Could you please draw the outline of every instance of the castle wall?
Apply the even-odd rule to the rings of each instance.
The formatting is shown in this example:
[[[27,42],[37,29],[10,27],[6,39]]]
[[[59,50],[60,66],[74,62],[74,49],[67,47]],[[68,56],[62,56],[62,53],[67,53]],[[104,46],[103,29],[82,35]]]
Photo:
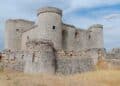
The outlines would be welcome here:
[[[22,34],[22,50],[26,50],[27,48],[26,47],[26,43],[30,40],[39,39],[38,33],[39,34],[40,33],[38,28],[36,27],[38,26],[34,26],[31,30],[27,31]]]
[[[22,37],[22,32],[29,29],[34,23],[34,22],[23,20],[19,19],[17,20],[9,20],[6,22],[5,37],[5,49],[16,50],[20,50],[21,49],[21,45],[22,41],[21,43]]]
[[[74,38],[75,40],[74,47],[76,51],[79,51],[88,49],[86,37],[86,30],[77,29],[75,32]]]
[[[63,41],[62,45],[63,43],[63,49],[69,51],[73,51],[71,50],[75,51],[78,51],[87,49],[87,45],[86,42],[87,44],[86,35],[86,30],[83,30],[75,28],[74,26],[63,24],[62,39],[63,37],[62,41]]]
[[[65,74],[65,75],[78,73],[91,71],[94,70],[96,64],[95,60],[96,61],[97,58],[98,60],[98,55],[95,54],[98,54],[97,49],[95,53],[92,52],[88,50],[87,51],[83,51],[75,52],[74,51],[68,52],[61,51],[57,52],[57,57],[56,62],[57,60],[56,64],[57,62],[56,67],[57,65],[56,69],[56,73]]]
[[[65,25],[63,24],[62,38],[62,46],[63,50],[70,51],[74,50],[74,42],[75,44],[74,38],[75,32],[75,28],[72,26]]]
[[[62,51],[58,51],[57,53],[57,57],[56,61],[57,61],[56,67],[57,65],[56,70],[56,72],[62,74],[67,74],[65,75],[69,74],[73,74],[78,73],[91,71],[95,70],[95,67],[97,63],[100,56],[105,54],[105,50],[103,49],[87,49],[89,50],[84,50],[76,52],[74,51],[68,52]]]
[[[79,58],[58,58],[57,61],[57,73],[68,75],[68,74],[72,74],[84,72],[93,71],[94,70],[94,66],[93,61],[91,58],[81,58],[77,57]]]
[[[25,53],[27,52],[19,51],[11,51],[13,52],[8,51],[6,53],[5,51],[3,55],[2,53],[2,62],[5,69],[13,71],[18,71],[23,72],[24,71],[25,61],[24,53]]]
[[[75,27],[71,25],[63,24],[62,39],[63,48],[64,50],[73,51],[71,50],[76,51],[78,51],[90,49],[95,48],[102,48],[104,47],[103,38],[103,29],[102,25],[94,25],[87,30],[80,29]]]
[[[120,60],[120,48],[115,48],[113,49],[109,52],[106,54],[106,59],[115,59]]]
[[[25,68],[24,72],[27,73],[47,73],[54,74],[55,72],[55,57],[53,49],[53,47],[49,42],[37,41],[33,41],[29,42],[27,46],[29,51],[29,53],[25,54],[26,59],[25,63],[26,62]],[[29,46],[30,45],[32,46]]]

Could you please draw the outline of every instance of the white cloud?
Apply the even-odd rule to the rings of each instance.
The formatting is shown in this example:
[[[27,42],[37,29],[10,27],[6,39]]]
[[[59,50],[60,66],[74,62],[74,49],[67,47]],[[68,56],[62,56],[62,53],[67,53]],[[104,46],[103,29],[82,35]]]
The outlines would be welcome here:
[[[109,21],[110,20],[117,18],[120,18],[120,13],[114,13],[116,14],[111,14],[104,17],[105,19]]]
[[[90,8],[103,6],[107,6],[116,4],[120,3],[120,0],[68,0],[70,1],[65,0],[69,3],[69,8],[65,10],[65,13],[69,13],[75,10],[83,8]]]

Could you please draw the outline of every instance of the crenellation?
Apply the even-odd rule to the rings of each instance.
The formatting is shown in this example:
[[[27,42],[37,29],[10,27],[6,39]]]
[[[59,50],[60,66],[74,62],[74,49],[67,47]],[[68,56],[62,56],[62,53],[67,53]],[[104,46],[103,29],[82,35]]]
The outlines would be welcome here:
[[[42,13],[51,12],[56,13],[62,16],[62,10],[59,9],[54,7],[45,7],[38,9],[37,17],[38,16]]]

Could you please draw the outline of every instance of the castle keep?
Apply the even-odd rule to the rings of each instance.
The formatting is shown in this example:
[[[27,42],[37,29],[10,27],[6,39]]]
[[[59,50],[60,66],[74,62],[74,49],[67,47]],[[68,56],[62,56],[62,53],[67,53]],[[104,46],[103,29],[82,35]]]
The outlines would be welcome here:
[[[55,49],[58,50],[62,49],[68,51],[79,51],[85,49],[98,48],[102,48],[104,47],[103,40],[103,26],[101,25],[94,25],[89,28],[86,30],[78,28],[74,27],[76,26],[66,24],[62,22],[62,12],[60,9],[51,7],[45,7],[47,8],[42,8],[38,10],[37,15],[37,20],[34,22],[29,21],[25,20],[17,19],[19,20],[11,20],[11,19],[6,22],[6,27],[5,49],[16,50],[26,50],[26,44],[28,41],[37,39],[39,40],[43,40],[43,39],[51,41],[53,44]]]
[[[98,61],[99,58],[104,57],[109,58],[108,55],[112,57],[111,53],[107,54],[104,48],[103,33],[103,26],[99,24],[93,25],[87,29],[76,28],[75,26],[63,23],[62,18],[62,10],[52,7],[46,7],[44,8],[40,8],[37,13],[37,19],[35,22],[26,20],[18,19],[12,20],[14,19],[10,19],[6,21],[5,36],[5,50],[1,53],[2,57],[0,59],[4,64],[5,67],[11,69],[28,73],[48,73],[53,74],[57,73],[66,74],[72,74],[95,70],[95,66]],[[118,57],[120,56],[116,56],[116,58]],[[109,62],[111,61],[110,59]]]

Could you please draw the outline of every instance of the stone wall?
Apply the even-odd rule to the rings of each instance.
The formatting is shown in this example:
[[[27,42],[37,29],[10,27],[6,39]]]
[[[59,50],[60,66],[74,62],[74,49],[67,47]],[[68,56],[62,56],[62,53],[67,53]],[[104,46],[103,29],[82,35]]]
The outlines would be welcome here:
[[[94,67],[93,59],[91,58],[81,58],[77,57],[79,58],[57,58],[57,65],[56,69],[57,67],[56,72],[58,73],[67,75],[70,74],[80,73],[84,72],[93,71],[95,66]]]
[[[37,19],[35,22],[35,23],[30,21],[19,19],[11,20],[11,19],[6,22],[5,45],[5,49],[16,50],[26,50],[26,43],[30,38],[30,40],[39,39],[44,39],[52,41],[54,45],[54,48],[58,50],[61,49],[63,49],[69,51],[78,51],[87,49],[98,48],[103,48],[103,26],[98,24],[96,24],[92,26],[88,29],[84,30],[86,29],[76,28],[76,27],[72,25],[64,24],[62,21],[62,10],[58,9],[59,8],[50,7],[46,7],[44,8],[40,8],[38,11],[37,15]]]
[[[13,52],[9,51],[5,51],[4,53],[3,51],[2,58],[2,62],[4,66],[5,69],[9,69],[15,71],[19,71],[23,72],[24,71],[25,61],[24,53],[25,53],[27,52],[19,51],[11,51]]]
[[[98,48],[104,48],[103,33],[103,26],[98,24],[92,26],[88,29],[86,30],[78,28],[77,28],[74,26],[66,24],[63,24],[62,39],[63,49],[67,51],[73,51],[71,50],[76,51],[85,50],[89,49]]]
[[[57,55],[57,60],[56,58],[57,64],[56,71],[57,73],[66,74],[66,75],[69,74],[73,74],[77,73],[86,72],[90,71],[95,70],[95,66],[100,58],[100,57],[105,55],[105,49],[89,49],[87,50],[75,52],[73,51],[58,51],[56,57]]]
[[[22,32],[26,30],[30,29],[30,28],[34,23],[34,22],[26,20],[18,19],[16,19],[12,20],[14,19],[10,19],[6,21],[6,25],[5,28],[6,26],[5,31],[5,49],[16,50],[14,51],[19,50],[21,50],[22,36]]]
[[[55,72],[55,56],[53,47],[53,43],[50,42],[45,40],[42,41],[34,40],[35,41],[31,41],[27,42],[27,49],[29,53],[25,54],[26,59],[25,61],[26,63],[24,72],[29,73],[47,73],[54,74]]]
[[[106,59],[116,59],[120,60],[120,48],[115,48],[113,49],[106,54]]]

